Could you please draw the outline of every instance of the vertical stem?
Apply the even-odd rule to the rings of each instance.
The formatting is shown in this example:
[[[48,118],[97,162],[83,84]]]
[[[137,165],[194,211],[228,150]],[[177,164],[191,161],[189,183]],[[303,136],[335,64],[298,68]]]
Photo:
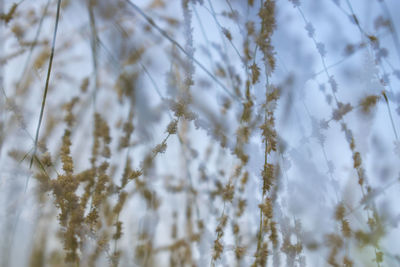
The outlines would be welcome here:
[[[58,0],[56,17],[55,26],[52,43],[51,51],[48,68],[45,86],[44,93],[42,99],[41,109],[40,112],[38,124],[36,131],[35,139],[34,144],[34,149],[32,157],[30,163],[30,169],[32,166],[34,157],[35,157],[37,149],[38,140],[40,128],[43,116],[46,100],[49,84],[50,77],[52,66],[54,54],[56,38],[58,26],[60,11],[61,0]]]

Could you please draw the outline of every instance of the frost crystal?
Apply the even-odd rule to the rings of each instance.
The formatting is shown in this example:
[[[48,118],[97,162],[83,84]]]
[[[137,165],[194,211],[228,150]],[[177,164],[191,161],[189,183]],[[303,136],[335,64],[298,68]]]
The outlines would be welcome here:
[[[395,141],[394,144],[394,151],[397,156],[400,157],[400,143],[399,141]]]
[[[315,29],[311,23],[307,23],[307,25],[305,27],[306,31],[307,29],[308,35],[311,39],[313,37],[315,33]]]
[[[299,7],[300,5],[300,1],[298,0],[290,0],[288,1],[292,3],[294,7]]]
[[[325,57],[326,53],[325,45],[322,43],[320,42],[316,44],[317,49],[319,53],[322,57]]]
[[[338,88],[337,84],[336,79],[335,81],[334,76],[330,76],[329,81],[332,91],[335,93],[337,92],[337,86]]]

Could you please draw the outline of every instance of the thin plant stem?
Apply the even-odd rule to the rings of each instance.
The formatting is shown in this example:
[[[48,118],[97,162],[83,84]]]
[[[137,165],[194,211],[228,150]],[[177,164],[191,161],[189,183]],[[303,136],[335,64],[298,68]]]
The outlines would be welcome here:
[[[136,10],[142,17],[146,19],[149,24],[154,28],[164,37],[173,44],[183,53],[192,60],[197,65],[209,76],[231,97],[235,100],[239,102],[242,100],[240,97],[234,94],[220,81],[202,64],[195,58],[188,53],[178,42],[171,37],[154,22],[154,20],[147,16],[137,5],[128,0],[125,1]]]
[[[33,154],[31,158],[30,164],[30,168],[32,167],[33,161],[37,151],[38,139],[44,111],[49,85],[50,76],[51,72],[54,55],[55,46],[57,33],[59,18],[60,12],[61,0],[58,0],[57,5],[57,10],[55,23],[55,27],[53,35],[51,51],[48,68],[45,86],[43,95],[42,100],[41,108],[39,118],[38,125],[36,131],[35,139],[34,144],[34,149]]]

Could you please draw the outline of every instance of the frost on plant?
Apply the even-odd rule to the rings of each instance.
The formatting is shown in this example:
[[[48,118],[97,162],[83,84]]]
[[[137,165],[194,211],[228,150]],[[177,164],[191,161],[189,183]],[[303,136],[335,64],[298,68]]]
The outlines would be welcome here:
[[[400,2],[392,0],[376,1],[222,0],[120,0],[116,1],[96,0],[77,1],[57,0],[13,1],[5,0],[0,3],[0,231],[1,235],[0,266],[321,266],[399,266],[399,187],[400,60],[399,19]]]

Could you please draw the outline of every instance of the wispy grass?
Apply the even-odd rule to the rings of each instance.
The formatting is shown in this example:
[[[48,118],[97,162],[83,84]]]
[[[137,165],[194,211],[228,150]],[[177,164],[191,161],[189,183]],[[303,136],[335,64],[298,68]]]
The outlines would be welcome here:
[[[0,16],[4,23],[5,40],[3,62],[6,76],[2,88],[5,106],[1,124],[3,135],[1,166],[0,205],[8,221],[0,226],[8,246],[1,251],[5,265],[58,266],[265,266],[395,266],[399,261],[395,249],[396,226],[399,222],[397,200],[399,143],[397,129],[400,101],[395,89],[400,81],[399,66],[393,56],[398,48],[397,34],[390,11],[391,2],[357,3],[338,1],[320,3],[320,14],[314,14],[310,2],[297,0],[283,1],[263,0],[259,1],[159,0],[137,3],[129,0],[113,1],[90,0],[83,2],[42,0],[44,9],[37,9],[28,1],[9,6]],[[33,100],[41,99],[40,114],[34,137],[29,134],[25,121],[32,119]],[[29,75],[48,62],[43,95],[37,95],[33,89],[43,82],[39,75]],[[50,49],[39,52],[36,61],[32,62],[37,47],[47,43],[45,34],[52,36]],[[371,13],[362,18],[360,14],[363,7],[371,8]],[[22,232],[32,220],[34,225],[31,233]],[[57,87],[56,93],[48,98],[53,82]],[[66,35],[58,34],[59,27],[67,27]],[[22,75],[12,74],[21,64]],[[31,247],[25,250],[19,248],[28,241]],[[55,52],[60,59],[55,69]],[[33,141],[34,145],[30,150],[25,147]],[[60,23],[67,17],[68,24]]]

